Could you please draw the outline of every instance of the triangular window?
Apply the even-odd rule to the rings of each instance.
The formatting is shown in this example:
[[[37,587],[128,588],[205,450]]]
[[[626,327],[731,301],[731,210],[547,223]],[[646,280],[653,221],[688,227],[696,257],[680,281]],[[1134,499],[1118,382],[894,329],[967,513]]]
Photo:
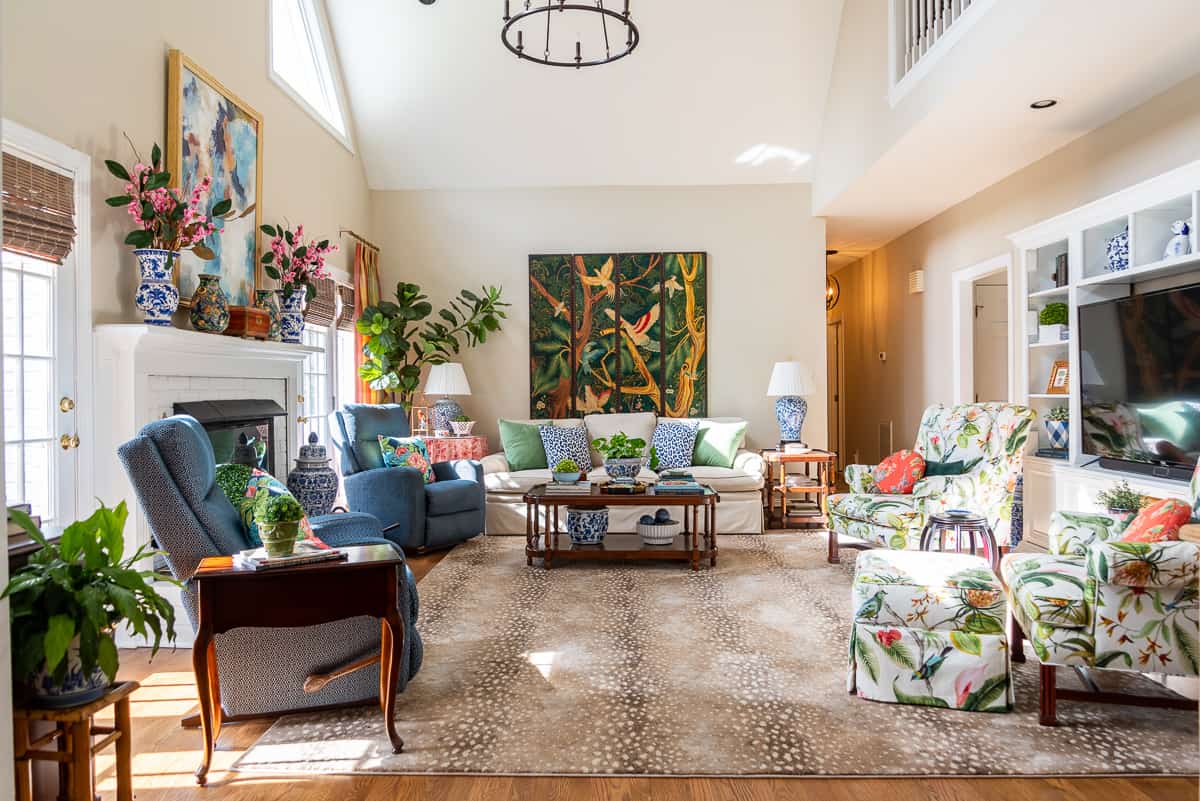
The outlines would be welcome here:
[[[270,70],[273,79],[346,145],[350,147],[342,99],[332,58],[332,46],[315,0],[270,0]]]

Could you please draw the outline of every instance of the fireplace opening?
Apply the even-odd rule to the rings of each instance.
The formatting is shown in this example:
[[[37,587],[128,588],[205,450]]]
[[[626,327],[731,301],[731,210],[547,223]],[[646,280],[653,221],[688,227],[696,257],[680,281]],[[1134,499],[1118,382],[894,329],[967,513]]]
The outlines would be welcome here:
[[[286,410],[274,401],[264,399],[183,401],[173,405],[174,413],[192,416],[204,427],[212,444],[216,463],[241,463],[256,467],[272,474],[276,473],[275,418],[286,416]]]

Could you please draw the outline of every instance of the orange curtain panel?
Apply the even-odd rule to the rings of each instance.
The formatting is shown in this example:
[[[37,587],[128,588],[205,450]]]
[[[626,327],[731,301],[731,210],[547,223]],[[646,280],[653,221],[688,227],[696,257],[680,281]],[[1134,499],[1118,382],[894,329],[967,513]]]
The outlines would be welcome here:
[[[361,317],[364,309],[379,302],[380,294],[380,284],[378,268],[379,251],[358,241],[355,247],[354,274],[356,317]],[[358,380],[356,384],[356,401],[362,403],[384,403],[384,393],[372,390],[366,381]],[[355,340],[359,363],[361,363],[365,337],[356,331]]]

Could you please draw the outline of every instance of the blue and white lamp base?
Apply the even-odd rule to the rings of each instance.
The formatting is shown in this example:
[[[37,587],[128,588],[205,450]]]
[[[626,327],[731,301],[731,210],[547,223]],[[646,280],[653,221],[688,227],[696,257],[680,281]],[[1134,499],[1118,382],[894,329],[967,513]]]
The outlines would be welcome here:
[[[807,401],[797,396],[780,396],[775,403],[777,421],[780,428],[780,441],[784,443],[791,442],[801,442],[801,431],[807,412]]]
[[[435,402],[432,408],[434,431],[447,431],[451,429],[450,422],[463,414],[463,410],[459,403],[448,397],[443,397]]]

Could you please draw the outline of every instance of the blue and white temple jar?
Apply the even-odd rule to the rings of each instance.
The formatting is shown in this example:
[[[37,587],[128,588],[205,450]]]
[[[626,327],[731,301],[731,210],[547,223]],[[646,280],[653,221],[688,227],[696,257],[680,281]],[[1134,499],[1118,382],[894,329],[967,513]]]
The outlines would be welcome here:
[[[330,464],[330,460],[325,447],[319,444],[317,433],[311,433],[308,439],[308,444],[300,447],[294,468],[289,475],[286,482],[288,489],[303,507],[307,516],[311,517],[330,514],[337,495],[339,483],[337,474]]]
[[[1110,272],[1119,272],[1129,268],[1130,263],[1129,256],[1129,231],[1127,227],[1120,232],[1106,241],[1106,264],[1105,271]]]
[[[173,268],[179,257],[179,253],[163,249],[149,248],[140,248],[133,251],[139,265],[140,279],[135,296],[135,306],[144,313],[144,322],[149,325],[168,326],[172,325],[172,316],[179,306],[180,295],[173,281]]]
[[[302,286],[284,295],[280,313],[280,323],[282,342],[297,344],[301,342],[304,325],[304,308],[307,295],[306,287]]]

